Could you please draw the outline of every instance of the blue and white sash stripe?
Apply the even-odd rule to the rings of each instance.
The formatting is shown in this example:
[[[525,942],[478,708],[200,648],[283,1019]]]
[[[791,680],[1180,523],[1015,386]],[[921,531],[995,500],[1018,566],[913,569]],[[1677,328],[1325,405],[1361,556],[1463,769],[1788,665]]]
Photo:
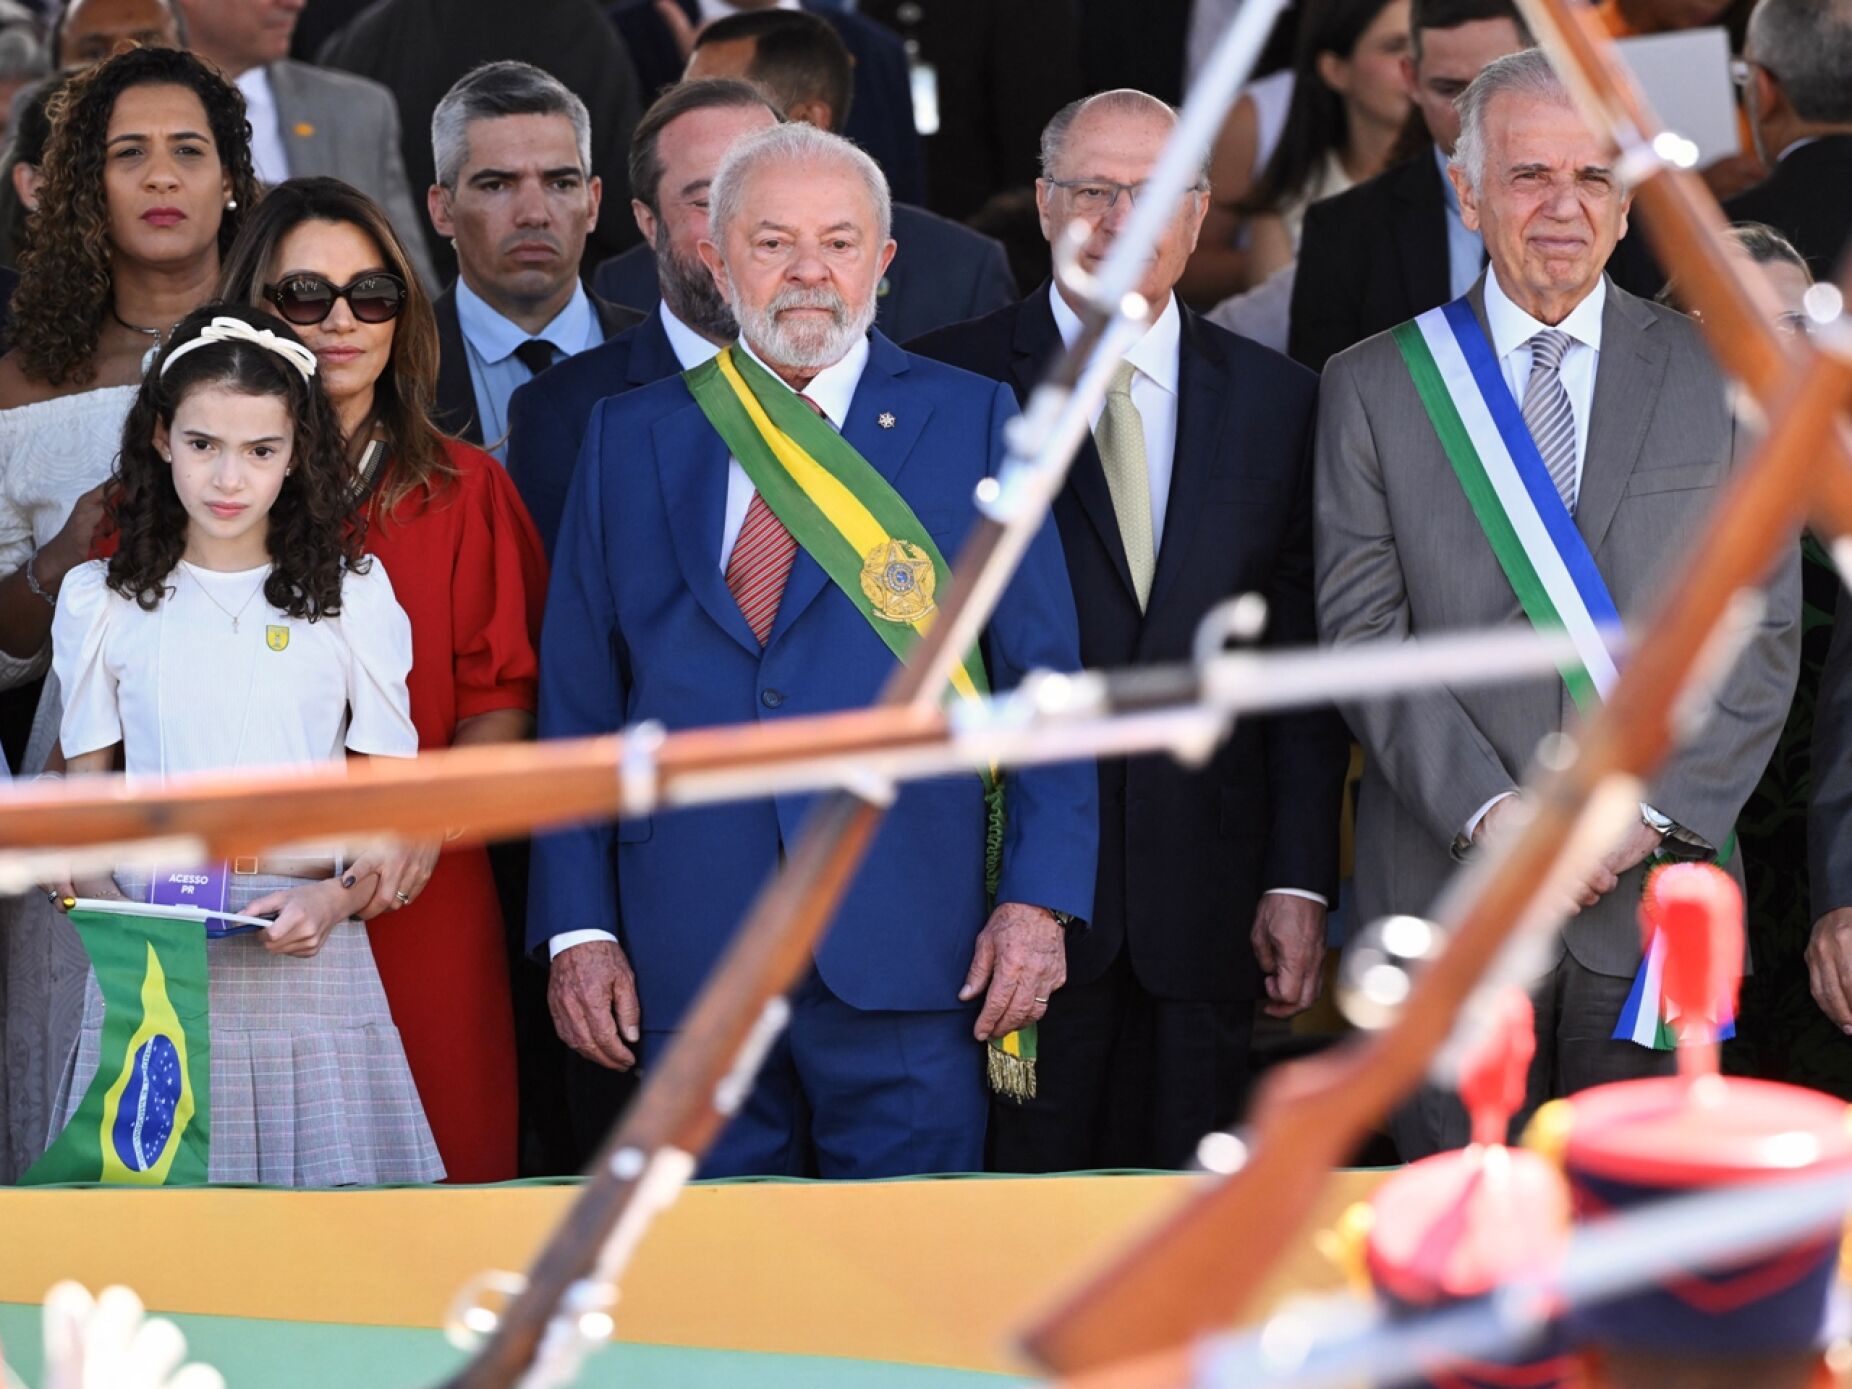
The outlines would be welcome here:
[[[1588,548],[1562,501],[1468,301],[1463,298],[1419,316],[1417,323],[1504,510],[1577,651],[1597,693],[1604,697],[1618,679],[1618,668],[1604,635],[1621,631],[1621,618]]]

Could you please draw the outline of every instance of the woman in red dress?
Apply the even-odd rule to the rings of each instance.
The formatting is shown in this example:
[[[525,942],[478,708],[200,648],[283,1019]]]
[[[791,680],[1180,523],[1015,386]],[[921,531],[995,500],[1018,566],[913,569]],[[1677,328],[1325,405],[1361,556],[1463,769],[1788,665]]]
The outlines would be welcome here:
[[[546,588],[546,561],[536,530],[507,474],[487,453],[438,432],[430,417],[437,366],[437,331],[431,307],[387,218],[371,200],[337,179],[289,179],[266,193],[228,255],[221,297],[256,304],[287,320],[318,357],[325,388],[343,423],[355,467],[354,498],[366,527],[366,550],[381,557],[412,625],[411,707],[422,749],[530,738],[537,685],[536,641]],[[516,1177],[518,1108],[514,1033],[503,919],[486,850],[428,843],[396,846],[356,862],[356,869],[381,867],[380,890],[365,912],[377,965],[450,1182],[487,1182]]]

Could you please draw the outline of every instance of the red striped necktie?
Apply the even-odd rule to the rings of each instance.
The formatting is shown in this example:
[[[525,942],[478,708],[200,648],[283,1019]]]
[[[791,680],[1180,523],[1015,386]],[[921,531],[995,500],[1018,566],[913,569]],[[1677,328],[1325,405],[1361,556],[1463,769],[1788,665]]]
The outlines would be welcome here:
[[[724,577],[748,624],[762,647],[767,644],[798,548],[794,538],[756,489],[728,562]],[[826,416],[815,402],[799,392],[798,398],[821,418]]]

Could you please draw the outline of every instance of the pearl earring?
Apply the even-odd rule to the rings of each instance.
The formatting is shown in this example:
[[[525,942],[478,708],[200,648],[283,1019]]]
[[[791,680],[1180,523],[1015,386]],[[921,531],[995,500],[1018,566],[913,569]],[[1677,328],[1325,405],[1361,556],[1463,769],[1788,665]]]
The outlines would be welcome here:
[[[228,199],[225,205],[227,211],[237,210],[238,205],[236,197]]]

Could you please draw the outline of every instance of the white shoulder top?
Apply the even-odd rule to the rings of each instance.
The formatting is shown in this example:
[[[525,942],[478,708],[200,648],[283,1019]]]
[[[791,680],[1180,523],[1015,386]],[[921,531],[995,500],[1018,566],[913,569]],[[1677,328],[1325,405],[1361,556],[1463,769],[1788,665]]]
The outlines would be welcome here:
[[[362,754],[411,757],[418,749],[406,681],[412,660],[411,629],[380,560],[372,558],[364,572],[349,572],[343,583],[341,613],[311,622],[292,618],[270,605],[262,591],[269,568],[219,573],[182,561],[169,577],[167,595],[152,612],[106,587],[106,561],[91,561],[71,571],[63,581],[53,627],[53,667],[65,694],[60,738],[67,757],[124,743],[127,772],[157,779],[173,773],[241,767],[311,764],[340,758],[343,748]]]

